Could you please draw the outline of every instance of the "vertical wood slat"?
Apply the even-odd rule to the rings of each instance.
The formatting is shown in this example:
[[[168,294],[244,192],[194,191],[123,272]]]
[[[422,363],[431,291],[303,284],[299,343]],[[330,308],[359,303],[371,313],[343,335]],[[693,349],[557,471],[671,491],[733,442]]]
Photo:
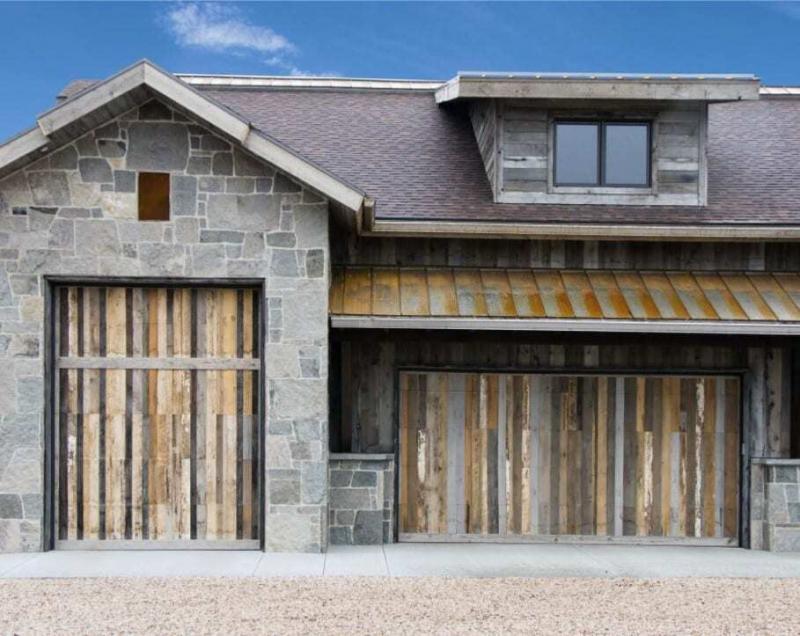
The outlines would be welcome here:
[[[102,368],[60,370],[58,377],[59,400],[58,539],[137,539],[166,540],[258,538],[258,441],[258,371],[140,370]],[[67,287],[58,289],[58,355],[77,357],[185,357],[193,356],[258,357],[258,297],[256,291],[103,287]],[[214,423],[213,448],[206,449],[217,461],[212,479],[221,479],[213,494],[220,495],[214,532],[207,532],[204,490],[208,485],[198,441],[205,443],[207,438],[197,432],[210,420]],[[203,401],[209,373],[215,392],[211,410]]]
[[[738,380],[710,377],[645,376],[587,376],[422,373],[401,373],[401,522],[400,532],[489,535],[578,535],[735,537],[737,508]],[[436,464],[445,445],[448,468],[443,481],[436,473]],[[416,436],[408,436],[411,418],[417,417]],[[411,441],[424,444],[426,449],[410,453]],[[410,507],[422,521],[414,523],[408,513]],[[445,404],[446,419],[439,418],[440,404]],[[427,392],[412,390],[417,384],[429,387]],[[438,521],[443,504],[447,511],[443,521]],[[407,506],[407,499],[415,499],[417,506]],[[452,483],[456,475],[463,476],[459,484]]]

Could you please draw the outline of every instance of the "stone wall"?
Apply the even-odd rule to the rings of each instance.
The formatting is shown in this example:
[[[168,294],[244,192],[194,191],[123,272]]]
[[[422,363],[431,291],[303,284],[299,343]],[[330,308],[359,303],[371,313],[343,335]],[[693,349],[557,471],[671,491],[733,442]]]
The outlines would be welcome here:
[[[380,544],[393,542],[394,480],[394,454],[331,454],[329,462],[329,481],[330,485],[329,506],[330,544]]]
[[[758,458],[752,460],[751,473],[751,548],[778,552],[791,551],[800,552],[800,459],[778,459]]]
[[[327,383],[328,208],[326,200],[157,101],[150,101],[0,181],[0,387],[0,551],[39,550],[44,546],[42,529],[44,438],[44,303],[47,275],[82,277],[143,277],[174,280],[189,277],[207,279],[246,278],[264,281],[267,328],[265,345],[267,413],[265,483],[267,502],[265,525],[267,550],[324,551],[327,538]],[[171,173],[171,220],[166,222],[137,221],[137,172],[141,170]]]

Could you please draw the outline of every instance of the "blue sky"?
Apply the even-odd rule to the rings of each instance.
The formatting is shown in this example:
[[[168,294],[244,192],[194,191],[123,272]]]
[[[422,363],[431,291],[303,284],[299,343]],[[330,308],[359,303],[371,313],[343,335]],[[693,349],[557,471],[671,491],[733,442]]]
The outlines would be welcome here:
[[[0,3],[0,22],[3,26],[0,57],[0,140],[32,125],[36,114],[51,106],[58,90],[73,78],[104,78],[144,56],[174,72],[274,74],[331,74],[362,77],[447,78],[459,70],[518,71],[674,72],[753,72],[770,84],[800,84],[800,3],[452,3],[75,3]]]

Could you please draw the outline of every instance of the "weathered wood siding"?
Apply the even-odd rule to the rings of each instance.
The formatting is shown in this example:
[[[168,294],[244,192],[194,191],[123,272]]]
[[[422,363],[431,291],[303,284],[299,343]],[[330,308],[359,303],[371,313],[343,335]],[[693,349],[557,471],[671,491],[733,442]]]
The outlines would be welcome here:
[[[492,100],[480,100],[473,103],[470,108],[470,118],[478,146],[485,168],[487,176],[495,196],[497,196],[498,177],[497,164],[499,139],[498,134],[498,122],[496,110],[496,102]]]
[[[739,381],[737,377],[708,376],[489,374],[438,372],[409,372],[400,374],[400,479],[399,532],[412,534],[524,536],[559,535],[684,538],[730,540],[737,537],[739,457]]]
[[[471,116],[477,142],[497,201],[513,203],[593,203],[665,205],[703,205],[706,199],[706,141],[707,107],[702,104],[683,104],[660,108],[635,106],[605,105],[568,107],[521,100],[484,100],[472,106]],[[604,192],[585,188],[558,188],[551,182],[554,138],[553,129],[554,120],[575,118],[620,121],[652,121],[652,138],[651,189],[615,189]]]
[[[334,265],[462,266],[475,267],[532,267],[661,270],[727,270],[800,271],[800,243],[734,243],[595,241],[499,240],[357,237],[337,232],[331,242]]]
[[[259,535],[258,405],[259,401],[259,292],[251,289],[64,287],[57,290],[58,372],[57,539],[62,540],[256,540]]]
[[[336,448],[345,438],[348,451],[393,452],[398,416],[395,406],[396,370],[402,368],[434,368],[497,370],[526,370],[593,369],[653,372],[673,370],[694,370],[707,372],[745,369],[742,390],[743,421],[748,431],[749,453],[754,456],[789,456],[792,425],[790,374],[792,354],[788,347],[777,344],[773,346],[725,344],[712,345],[620,340],[618,344],[547,344],[547,339],[535,341],[521,334],[513,338],[483,338],[452,335],[446,337],[424,334],[411,337],[386,334],[381,335],[345,337],[337,346],[341,348],[341,368],[334,371],[341,374],[341,436],[333,441]]]

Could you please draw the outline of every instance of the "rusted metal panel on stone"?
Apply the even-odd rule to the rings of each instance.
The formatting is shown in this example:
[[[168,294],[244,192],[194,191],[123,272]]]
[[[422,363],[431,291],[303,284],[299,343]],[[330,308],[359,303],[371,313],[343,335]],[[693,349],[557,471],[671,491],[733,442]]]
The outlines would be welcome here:
[[[491,269],[441,267],[422,269],[360,266],[334,269],[330,294],[331,314],[335,316],[399,316],[464,318],[485,317],[505,319],[527,318],[567,319],[668,321],[673,320],[791,322],[800,321],[800,274],[751,272],[677,272],[495,268]]]

